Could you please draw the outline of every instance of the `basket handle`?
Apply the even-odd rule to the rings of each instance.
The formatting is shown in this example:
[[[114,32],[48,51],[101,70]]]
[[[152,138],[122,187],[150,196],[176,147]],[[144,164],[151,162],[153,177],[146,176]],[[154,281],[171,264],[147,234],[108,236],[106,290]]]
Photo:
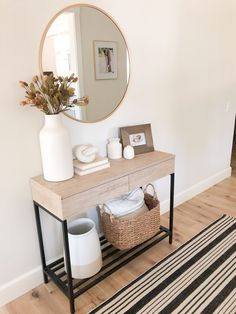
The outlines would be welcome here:
[[[104,209],[104,205],[100,206],[99,205],[100,212],[101,214],[106,213],[108,213],[110,217],[109,217],[111,221],[112,222],[115,217],[114,216],[108,207],[106,207],[106,212]]]
[[[144,193],[146,193],[149,186],[152,188],[153,194],[153,198],[157,199],[157,194],[155,188],[153,184],[149,183],[150,184],[147,184],[145,188],[143,190]]]

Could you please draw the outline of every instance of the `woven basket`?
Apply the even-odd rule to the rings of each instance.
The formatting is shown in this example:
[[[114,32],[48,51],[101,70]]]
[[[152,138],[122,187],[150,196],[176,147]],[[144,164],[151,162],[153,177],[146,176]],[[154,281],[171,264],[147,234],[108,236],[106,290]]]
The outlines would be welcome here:
[[[155,235],[159,231],[160,225],[160,203],[158,199],[153,185],[149,183],[144,191],[144,199],[147,206],[149,210],[135,217],[128,219],[117,218],[110,214],[106,212],[100,206],[100,213],[104,234],[107,240],[115,247],[121,250],[129,249],[134,247],[146,241]],[[153,189],[153,195],[146,192],[148,186],[151,186]]]

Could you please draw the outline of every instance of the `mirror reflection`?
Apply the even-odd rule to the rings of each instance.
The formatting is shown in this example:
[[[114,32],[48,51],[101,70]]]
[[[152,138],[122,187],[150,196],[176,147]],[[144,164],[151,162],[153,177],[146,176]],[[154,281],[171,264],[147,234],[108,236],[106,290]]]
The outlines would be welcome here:
[[[41,69],[45,74],[52,73],[55,75],[67,76],[73,73],[80,78],[75,87],[77,92],[76,97],[89,96],[89,104],[84,107],[78,107],[67,112],[69,116],[75,119],[86,122],[93,122],[101,120],[109,116],[116,108],[120,103],[124,96],[127,88],[129,77],[129,59],[127,47],[123,36],[116,24],[103,12],[97,8],[86,5],[78,5],[67,8],[59,13],[50,23],[42,39],[40,55]]]

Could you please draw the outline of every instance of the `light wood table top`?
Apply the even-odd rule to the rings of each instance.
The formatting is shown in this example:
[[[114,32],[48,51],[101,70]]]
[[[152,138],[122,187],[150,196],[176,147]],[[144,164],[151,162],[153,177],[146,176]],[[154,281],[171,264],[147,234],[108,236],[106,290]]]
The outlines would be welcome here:
[[[31,184],[33,199],[48,210],[61,219],[66,219],[71,217],[78,213],[78,207],[81,211],[94,206],[111,198],[118,196],[131,190],[136,187],[141,186],[165,176],[174,172],[174,165],[175,155],[159,151],[155,151],[144,154],[137,155],[134,159],[130,160],[123,159],[115,160],[110,160],[111,167],[94,173],[83,176],[74,175],[71,179],[59,182],[50,182],[45,180],[42,175],[35,177],[31,179]]]

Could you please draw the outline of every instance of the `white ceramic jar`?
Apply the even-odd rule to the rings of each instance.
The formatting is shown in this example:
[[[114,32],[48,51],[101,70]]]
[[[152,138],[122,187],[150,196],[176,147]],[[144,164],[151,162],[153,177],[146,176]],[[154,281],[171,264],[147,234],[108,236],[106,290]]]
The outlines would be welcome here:
[[[70,255],[72,275],[73,278],[81,279],[88,278],[96,274],[101,269],[102,265],[102,257],[100,243],[98,235],[95,227],[95,223],[91,219],[87,218],[79,218],[69,223],[68,228],[68,237],[69,241]]]
[[[133,159],[135,155],[134,150],[134,149],[131,145],[127,145],[124,149],[123,151],[123,155],[125,159]]]
[[[120,142],[120,138],[110,138],[108,139],[107,150],[108,154],[108,158],[113,159],[118,159],[122,158],[122,144]]]
[[[45,123],[39,134],[40,144],[42,163],[43,173],[45,180],[52,181],[61,181],[69,179],[73,176],[74,172],[73,169],[73,165],[72,152],[70,140],[69,133],[65,126],[62,123],[60,114],[56,114],[54,115],[45,115]]]

